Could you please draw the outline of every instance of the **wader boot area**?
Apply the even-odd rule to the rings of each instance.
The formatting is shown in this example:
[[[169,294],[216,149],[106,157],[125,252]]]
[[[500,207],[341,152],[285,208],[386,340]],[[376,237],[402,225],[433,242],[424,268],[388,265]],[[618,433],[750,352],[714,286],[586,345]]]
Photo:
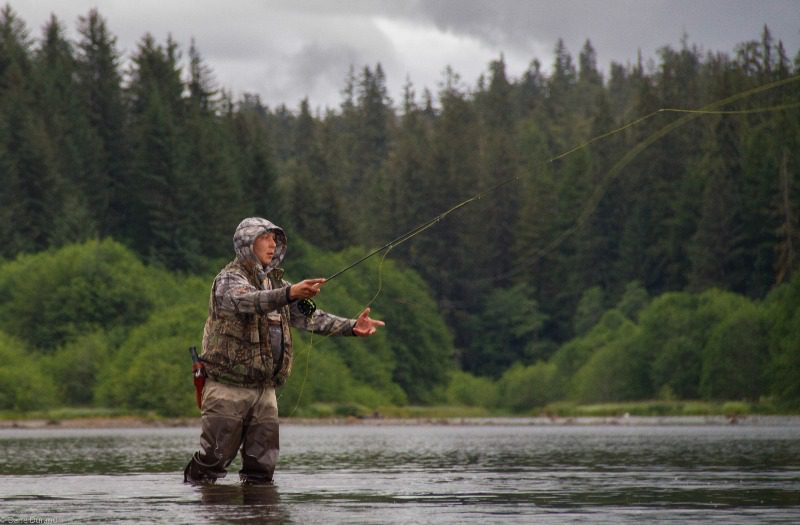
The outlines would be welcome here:
[[[208,379],[204,387],[202,403],[202,427],[200,451],[194,454],[184,472],[184,481],[193,484],[213,483],[227,474],[227,469],[241,447],[243,465],[239,473],[241,481],[248,484],[262,484],[271,482],[279,454],[279,431],[277,402],[274,388],[269,387],[251,388],[232,386]]]

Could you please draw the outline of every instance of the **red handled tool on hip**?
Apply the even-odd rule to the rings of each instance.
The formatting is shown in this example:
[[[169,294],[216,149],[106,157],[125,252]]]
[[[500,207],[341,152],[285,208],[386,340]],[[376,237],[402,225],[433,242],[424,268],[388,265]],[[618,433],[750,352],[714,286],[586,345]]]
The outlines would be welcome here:
[[[198,408],[201,408],[202,400],[202,394],[206,378],[205,365],[199,357],[195,346],[189,348],[192,360],[192,369],[193,381],[195,386],[196,400]]]

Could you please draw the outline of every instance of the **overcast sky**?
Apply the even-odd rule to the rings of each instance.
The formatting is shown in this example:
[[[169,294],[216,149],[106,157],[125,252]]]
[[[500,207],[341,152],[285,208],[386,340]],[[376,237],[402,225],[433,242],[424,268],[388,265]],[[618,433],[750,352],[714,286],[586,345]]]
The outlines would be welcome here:
[[[518,78],[535,58],[549,71],[557,38],[562,38],[574,60],[588,38],[597,52],[599,68],[605,70],[612,61],[624,64],[635,62],[638,49],[645,58],[657,59],[656,49],[668,45],[679,49],[683,33],[702,50],[732,53],[737,43],[759,39],[765,23],[776,40],[781,39],[792,59],[800,48],[800,0],[327,0],[11,0],[10,5],[24,21],[35,39],[52,12],[69,28],[68,36],[75,38],[77,19],[96,6],[117,39],[118,50],[125,57],[134,52],[143,35],[149,32],[162,44],[170,33],[185,51],[193,39],[220,87],[228,89],[238,98],[243,92],[257,93],[271,108],[283,103],[293,109],[307,96],[313,108],[338,107],[349,68],[382,63],[392,99],[401,101],[402,87],[409,78],[418,94],[426,87],[436,93],[448,64],[460,75],[465,86],[471,89],[490,61],[504,55],[509,77]]]

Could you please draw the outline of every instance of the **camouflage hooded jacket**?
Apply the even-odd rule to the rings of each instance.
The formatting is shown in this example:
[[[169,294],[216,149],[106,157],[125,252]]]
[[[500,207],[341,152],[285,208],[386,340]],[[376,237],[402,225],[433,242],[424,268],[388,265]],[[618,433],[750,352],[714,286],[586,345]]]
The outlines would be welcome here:
[[[293,358],[290,326],[328,335],[353,335],[355,320],[343,318],[318,310],[310,317],[304,316],[297,307],[297,303],[289,300],[289,282],[283,280],[283,270],[279,268],[287,249],[287,238],[282,229],[262,218],[246,218],[237,227],[233,240],[236,258],[220,271],[214,280],[210,296],[208,317],[204,328],[202,357],[210,378],[227,383],[250,387],[261,386],[281,386],[291,372]],[[275,233],[276,247],[272,261],[266,266],[261,265],[252,248],[257,237],[268,232]],[[280,324],[283,342],[282,363],[273,363],[273,353],[270,347],[269,324]]]

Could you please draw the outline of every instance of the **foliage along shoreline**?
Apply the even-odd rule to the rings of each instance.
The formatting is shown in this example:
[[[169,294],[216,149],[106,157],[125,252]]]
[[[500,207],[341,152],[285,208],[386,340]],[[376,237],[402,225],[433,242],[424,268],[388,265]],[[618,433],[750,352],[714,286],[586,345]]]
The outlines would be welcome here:
[[[732,424],[800,426],[800,412],[783,413],[772,412],[773,408],[741,403],[713,404],[693,401],[690,411],[680,404],[665,405],[663,401],[622,404],[612,407],[605,405],[573,405],[567,410],[563,406],[555,410],[545,409],[541,415],[476,414],[464,407],[387,407],[392,416],[384,416],[380,412],[367,415],[305,416],[281,417],[281,424],[298,426],[385,425],[516,426],[589,426],[612,425],[639,426],[700,425],[728,425]],[[0,432],[4,429],[52,429],[155,428],[200,427],[200,416],[165,417],[153,412],[146,414],[135,412],[112,415],[92,415],[93,410],[55,411],[20,413],[0,411]]]
[[[651,299],[636,286],[583,333],[560,347],[547,362],[516,363],[495,380],[458,370],[453,340],[425,283],[411,270],[389,259],[367,263],[383,266],[384,292],[372,305],[375,316],[389,320],[387,330],[368,341],[357,338],[324,338],[298,333],[295,367],[289,381],[279,392],[279,407],[283,416],[365,416],[390,406],[400,416],[407,405],[447,406],[476,415],[506,414],[529,415],[587,404],[627,402],[657,398],[668,414],[674,406],[690,407],[693,399],[715,404],[732,399],[737,413],[794,411],[800,406],[798,375],[800,361],[800,275],[775,289],[764,301],[755,302],[727,291],[709,290],[700,294],[673,291]],[[124,411],[154,411],[162,416],[182,416],[196,413],[187,347],[197,345],[205,318],[210,277],[186,276],[143,264],[130,250],[111,240],[72,245],[0,263],[0,371],[0,409],[21,412],[86,405]],[[326,289],[318,304],[335,312],[358,312],[376,284],[345,275],[337,285]],[[353,249],[338,253],[319,251],[298,239],[295,243],[296,268],[308,275],[326,274],[320,264],[340,266],[364,253]]]

